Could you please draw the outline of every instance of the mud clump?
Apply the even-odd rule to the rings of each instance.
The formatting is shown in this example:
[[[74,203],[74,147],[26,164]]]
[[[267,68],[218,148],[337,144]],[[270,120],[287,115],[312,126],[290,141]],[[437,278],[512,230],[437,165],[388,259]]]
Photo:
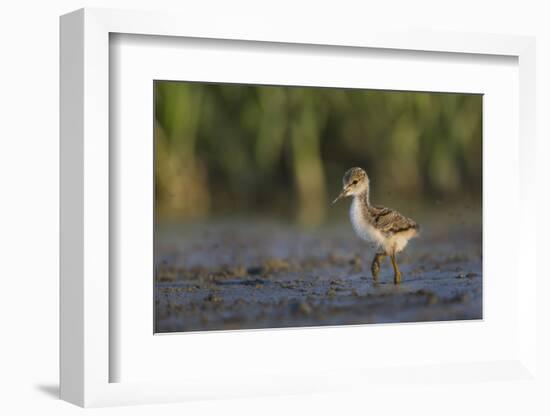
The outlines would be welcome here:
[[[434,305],[438,303],[439,299],[437,295],[433,292],[428,290],[423,289],[419,289],[414,293],[418,296],[425,297],[425,304],[428,305]]]
[[[247,270],[245,267],[241,266],[238,266],[234,267],[225,267],[223,270],[224,275],[227,277],[238,278],[242,278],[246,276],[247,274]]]
[[[250,275],[260,275],[264,273],[264,268],[261,266],[253,266],[247,268],[247,273]]]
[[[216,303],[214,304],[220,303],[224,300],[223,299],[215,293],[211,293],[205,297],[204,300],[207,302]]]
[[[331,288],[327,290],[326,295],[326,296],[331,297],[335,297],[337,293],[335,289],[333,288]]]
[[[450,304],[451,303],[463,303],[461,304],[467,303],[470,301],[470,297],[465,293],[458,293],[449,299]]]
[[[460,273],[455,276],[455,278],[459,279],[468,278],[470,279],[478,276],[478,274],[473,272],[470,272],[466,273]]]
[[[299,302],[292,302],[290,305],[290,309],[292,314],[297,315],[310,315],[312,312],[312,307],[306,301],[303,301]]]
[[[263,264],[263,273],[283,272],[288,271],[292,268],[289,262],[285,260],[280,258],[273,257],[265,260]]]
[[[156,277],[157,281],[162,282],[172,282],[176,281],[178,276],[177,272],[175,268],[171,266],[162,266],[164,267],[160,267],[156,275]]]

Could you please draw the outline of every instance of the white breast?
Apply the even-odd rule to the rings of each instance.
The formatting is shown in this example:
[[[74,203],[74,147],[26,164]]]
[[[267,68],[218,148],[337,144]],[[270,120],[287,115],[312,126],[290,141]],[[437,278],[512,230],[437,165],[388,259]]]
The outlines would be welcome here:
[[[383,234],[367,221],[362,211],[362,207],[358,200],[354,197],[350,210],[350,216],[351,222],[356,233],[359,237],[365,240],[373,242],[383,247],[386,239]]]

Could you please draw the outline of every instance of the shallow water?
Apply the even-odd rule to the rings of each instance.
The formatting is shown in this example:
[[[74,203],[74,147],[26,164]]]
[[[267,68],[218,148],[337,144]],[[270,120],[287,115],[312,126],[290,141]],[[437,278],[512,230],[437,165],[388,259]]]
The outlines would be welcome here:
[[[155,252],[155,316],[156,332],[170,332],[381,323],[482,319],[482,251],[481,226],[473,222],[463,222],[459,225],[433,221],[397,258],[404,277],[401,284],[394,286],[392,266],[388,258],[383,263],[378,282],[374,282],[369,268],[376,248],[354,236],[349,224],[334,225],[311,231],[300,230],[288,225],[252,221],[248,223],[221,222],[188,226],[177,224],[164,225],[157,230]]]

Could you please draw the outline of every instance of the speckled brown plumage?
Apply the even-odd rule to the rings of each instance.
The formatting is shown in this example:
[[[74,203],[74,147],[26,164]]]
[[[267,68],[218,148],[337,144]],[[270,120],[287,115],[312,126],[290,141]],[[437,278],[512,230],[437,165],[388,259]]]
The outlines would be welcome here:
[[[419,227],[416,222],[409,218],[390,208],[379,206],[374,206],[370,205],[365,208],[366,215],[376,228],[380,230],[384,234],[389,236],[390,235],[406,231],[413,229],[418,231]]]

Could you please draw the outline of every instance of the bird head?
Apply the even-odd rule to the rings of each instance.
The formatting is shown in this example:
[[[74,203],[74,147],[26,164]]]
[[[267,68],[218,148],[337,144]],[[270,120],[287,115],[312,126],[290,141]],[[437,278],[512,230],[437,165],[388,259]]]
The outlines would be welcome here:
[[[343,180],[343,187],[341,192],[337,198],[333,202],[333,204],[339,200],[348,196],[352,196],[357,195],[363,193],[367,189],[369,185],[369,181],[368,177],[366,173],[363,169],[358,167],[350,168],[344,175]]]

